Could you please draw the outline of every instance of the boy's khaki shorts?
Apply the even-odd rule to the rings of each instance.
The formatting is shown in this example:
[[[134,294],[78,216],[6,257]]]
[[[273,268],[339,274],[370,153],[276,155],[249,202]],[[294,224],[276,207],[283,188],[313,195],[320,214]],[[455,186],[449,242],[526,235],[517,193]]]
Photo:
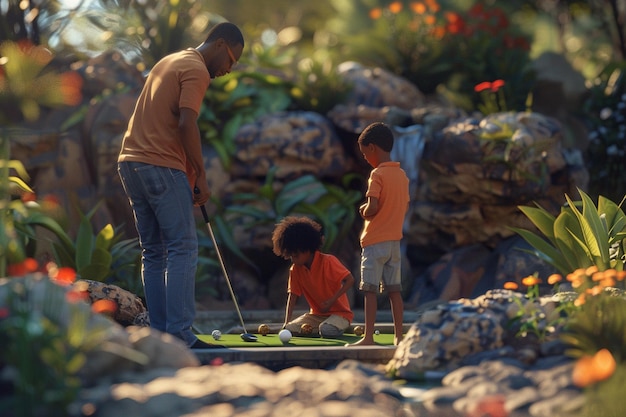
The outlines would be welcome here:
[[[362,248],[361,267],[361,279],[359,289],[363,291],[376,292],[393,292],[402,290],[401,263],[401,258],[400,241],[385,241]]]
[[[313,336],[318,334],[323,337],[336,337],[342,335],[351,323],[346,319],[338,315],[325,316],[306,313],[289,322],[285,327],[287,329],[293,334],[300,334],[302,324],[311,324]]]

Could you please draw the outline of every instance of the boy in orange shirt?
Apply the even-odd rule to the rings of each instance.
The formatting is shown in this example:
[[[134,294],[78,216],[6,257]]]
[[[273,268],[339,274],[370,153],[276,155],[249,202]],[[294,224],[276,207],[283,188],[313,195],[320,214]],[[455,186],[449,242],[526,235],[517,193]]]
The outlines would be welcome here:
[[[361,281],[359,287],[364,293],[364,305],[365,327],[363,338],[353,345],[375,345],[373,337],[377,308],[377,292],[387,292],[390,300],[394,327],[394,344],[398,345],[403,336],[403,302],[401,292],[401,262],[400,241],[403,235],[403,224],[409,201],[409,181],[399,162],[392,161],[390,155],[394,140],[391,130],[384,123],[373,123],[364,129],[358,139],[359,149],[368,163],[373,167],[368,180],[368,187],[365,195],[367,199],[360,207],[359,211],[365,223],[360,237],[362,250],[361,263]]]
[[[302,324],[311,325],[313,335],[330,338],[342,335],[349,326],[353,318],[346,292],[354,283],[354,278],[347,268],[334,256],[319,252],[323,242],[323,236],[320,225],[309,218],[289,216],[278,223],[272,235],[273,251],[276,255],[290,260],[293,264],[290,269],[288,285],[288,296],[283,327],[295,335],[300,334]],[[299,296],[304,296],[311,310],[292,321],[292,314]]]

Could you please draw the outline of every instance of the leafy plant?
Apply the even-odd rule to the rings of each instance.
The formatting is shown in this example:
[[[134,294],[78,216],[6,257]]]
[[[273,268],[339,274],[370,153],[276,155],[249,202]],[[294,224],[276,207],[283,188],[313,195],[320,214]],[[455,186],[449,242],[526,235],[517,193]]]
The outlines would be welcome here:
[[[226,208],[225,216],[229,217],[232,221],[243,225],[244,230],[249,230],[260,225],[272,225],[287,215],[309,215],[322,225],[325,237],[324,250],[328,250],[332,245],[343,237],[352,226],[356,217],[356,203],[361,199],[361,194],[357,191],[346,188],[355,175],[349,174],[343,178],[344,188],[331,184],[324,184],[311,175],[305,175],[287,183],[277,191],[274,182],[274,178],[277,168],[273,167],[269,172],[263,185],[257,193],[241,193],[233,196],[234,204]]]
[[[99,281],[107,281],[117,284],[129,290],[140,291],[138,276],[140,263],[138,242],[137,238],[122,240],[119,231],[110,224],[106,225],[99,231],[94,233],[91,219],[102,203],[99,203],[86,214],[81,214],[80,222],[75,240],[71,238],[63,228],[52,218],[38,211],[31,211],[19,221],[19,230],[28,239],[36,239],[36,227],[41,227],[53,233],[57,240],[51,242],[53,254],[58,265],[73,268],[81,278]]]
[[[566,322],[570,312],[574,306],[574,299],[562,298],[553,311],[548,311],[541,301],[539,287],[542,281],[537,274],[533,274],[522,279],[521,284],[526,287],[526,292],[523,297],[513,297],[513,302],[515,302],[518,308],[517,312],[510,321],[511,326],[518,326],[517,337],[525,337],[531,334],[536,337],[538,341],[543,342],[549,337],[556,335],[563,327]],[[557,274],[553,274],[548,279],[548,284],[556,286],[563,278]],[[519,287],[516,282],[507,282],[503,285],[505,289],[517,290]]]
[[[289,90],[290,86],[288,82],[273,74],[264,74],[259,72],[235,71],[227,75],[214,79],[205,96],[205,103],[200,112],[198,124],[204,138],[217,152],[224,166],[228,170],[231,164],[232,155],[236,152],[235,137],[238,130],[244,124],[252,122],[262,115],[281,111],[287,109],[291,103]]]
[[[298,63],[298,67],[295,78],[293,87],[290,91],[296,107],[301,110],[314,111],[324,115],[336,105],[344,102],[352,86],[346,83],[344,79],[338,75],[337,68],[330,59],[318,60],[311,58],[305,58]]]
[[[520,210],[524,213],[543,235],[542,237],[528,230],[517,228],[511,228],[516,232],[534,248],[527,251],[534,254],[554,267],[565,276],[578,268],[585,268],[594,265],[601,271],[611,268],[618,270],[624,270],[624,250],[623,241],[626,236],[626,217],[620,206],[601,195],[598,199],[598,206],[596,207],[590,197],[579,189],[582,200],[580,204],[576,204],[566,195],[567,205],[562,208],[560,214],[556,217],[537,204],[537,207],[519,206]]]
[[[24,248],[17,234],[14,219],[15,212],[24,210],[23,202],[19,199],[12,199],[12,195],[27,192],[32,193],[32,189],[27,185],[24,179],[28,180],[29,177],[22,163],[16,160],[9,160],[10,146],[8,137],[4,135],[4,129],[0,129],[0,136],[0,243],[0,277],[6,276],[7,263],[21,261],[25,257]],[[17,171],[18,176],[10,175],[11,170]]]

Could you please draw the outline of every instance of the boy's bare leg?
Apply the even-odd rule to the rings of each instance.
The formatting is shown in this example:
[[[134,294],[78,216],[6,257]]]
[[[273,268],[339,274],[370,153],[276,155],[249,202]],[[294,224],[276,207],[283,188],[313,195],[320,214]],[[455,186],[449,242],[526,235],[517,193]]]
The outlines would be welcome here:
[[[394,326],[394,345],[398,345],[403,338],[403,301],[401,293],[402,292],[396,291],[389,293],[389,297],[391,306],[391,309]]]
[[[369,291],[364,291],[364,312],[365,326],[363,338],[357,342],[345,346],[353,346],[357,345],[361,346],[368,345],[374,345],[375,343],[373,338],[374,332],[375,322],[377,311],[377,293]]]

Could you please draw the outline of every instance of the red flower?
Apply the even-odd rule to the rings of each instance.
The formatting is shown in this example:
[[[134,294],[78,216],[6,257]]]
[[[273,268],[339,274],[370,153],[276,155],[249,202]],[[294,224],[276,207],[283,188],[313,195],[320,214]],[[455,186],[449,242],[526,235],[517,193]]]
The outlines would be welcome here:
[[[491,89],[492,82],[483,82],[478,84],[474,87],[474,91],[476,92],[479,92],[490,89]]]
[[[477,84],[474,88],[474,92],[479,92],[487,90],[489,90],[492,92],[496,92],[505,84],[504,80],[499,79],[492,82],[488,82],[488,81]]]
[[[68,286],[72,284],[76,279],[76,273],[74,269],[70,267],[57,267],[57,265],[51,262],[52,263],[48,263],[47,268],[48,274],[51,279],[58,284],[64,286]]]
[[[112,300],[105,299],[101,299],[94,302],[91,307],[92,311],[96,313],[107,314],[112,314],[117,310],[118,306],[116,302]]]

